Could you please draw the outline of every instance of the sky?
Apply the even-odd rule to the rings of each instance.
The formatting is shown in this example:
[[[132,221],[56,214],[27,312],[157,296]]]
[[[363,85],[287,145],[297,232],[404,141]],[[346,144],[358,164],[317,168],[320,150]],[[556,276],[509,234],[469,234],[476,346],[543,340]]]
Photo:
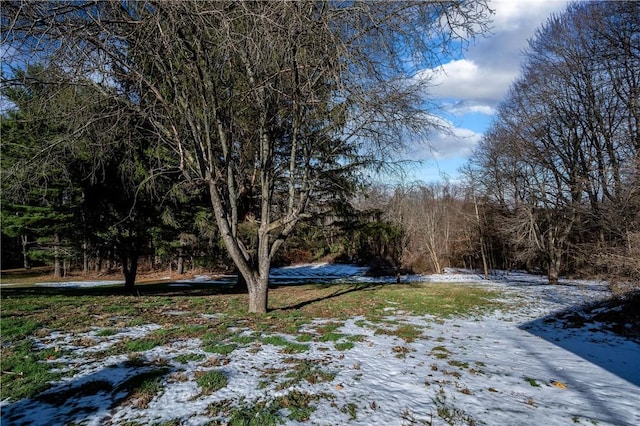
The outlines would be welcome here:
[[[491,0],[489,4],[494,13],[491,33],[477,38],[461,56],[446,63],[439,69],[424,70],[425,75],[433,75],[434,86],[431,93],[443,110],[450,127],[449,132],[433,133],[428,145],[416,146],[409,154],[409,158],[423,162],[411,168],[405,178],[409,181],[419,180],[426,182],[442,181],[445,177],[455,181],[459,175],[458,168],[464,164],[490,124],[497,106],[504,98],[510,86],[519,75],[524,50],[537,29],[554,13],[560,13],[567,7],[568,1],[558,0]]]
[[[466,161],[490,124],[497,106],[505,96],[509,87],[519,75],[523,51],[539,26],[543,24],[552,13],[561,13],[569,2],[565,0],[489,0],[489,5],[494,12],[490,34],[476,38],[462,55],[446,63],[440,68],[424,70],[424,75],[432,75],[434,84],[431,94],[441,106],[450,129],[446,132],[437,132],[431,135],[429,143],[415,146],[406,154],[408,159],[420,161],[408,168],[403,180],[410,182],[415,181],[434,182],[448,178],[455,181],[458,177],[458,170]],[[5,108],[4,102],[0,102],[0,110]]]

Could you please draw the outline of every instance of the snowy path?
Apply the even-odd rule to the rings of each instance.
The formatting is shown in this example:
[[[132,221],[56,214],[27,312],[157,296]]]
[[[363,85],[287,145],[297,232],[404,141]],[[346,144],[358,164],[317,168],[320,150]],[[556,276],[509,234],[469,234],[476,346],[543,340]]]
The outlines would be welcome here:
[[[177,356],[187,354],[212,356],[204,351],[198,338],[151,349],[143,354],[148,361],[159,360],[172,371],[163,382],[163,391],[144,408],[119,400],[115,388],[140,368],[126,362],[127,356],[115,356],[96,361],[91,358],[91,350],[76,351],[68,361],[76,373],[50,392],[67,395],[67,400],[56,405],[45,397],[2,404],[2,425],[60,425],[74,422],[90,425],[127,423],[154,424],[177,420],[184,425],[202,425],[214,421],[226,421],[211,406],[252,406],[261,401],[266,403],[295,390],[318,396],[308,422],[293,420],[286,409],[278,411],[287,424],[341,425],[468,424],[511,425],[640,425],[640,344],[599,329],[595,323],[574,329],[549,315],[609,296],[605,285],[593,282],[566,282],[558,286],[542,285],[539,278],[521,274],[506,276],[489,281],[450,274],[448,281],[470,281],[501,290],[514,309],[471,318],[440,319],[405,315],[401,306],[389,304],[389,317],[383,322],[372,323],[363,318],[351,318],[334,331],[345,335],[339,342],[308,341],[309,350],[301,353],[283,353],[282,348],[268,344],[241,346],[213,367],[210,359],[178,362]],[[328,380],[302,381],[285,387],[292,362],[310,360],[315,369],[332,374]],[[195,381],[196,371],[219,369],[228,379],[228,386],[204,396]],[[149,325],[100,338],[96,329],[90,336],[102,345],[109,345],[123,336],[146,335],[158,326]],[[393,330],[402,326],[411,326],[421,331],[420,337],[409,343],[394,335]],[[76,397],[73,391],[90,382],[110,383],[105,389]],[[47,339],[47,345],[70,347],[73,340],[59,332]],[[329,321],[319,319],[305,328],[312,334]],[[353,342],[352,349],[337,350],[336,343]],[[250,330],[239,329],[237,333],[249,335]],[[281,335],[291,342],[296,336]]]

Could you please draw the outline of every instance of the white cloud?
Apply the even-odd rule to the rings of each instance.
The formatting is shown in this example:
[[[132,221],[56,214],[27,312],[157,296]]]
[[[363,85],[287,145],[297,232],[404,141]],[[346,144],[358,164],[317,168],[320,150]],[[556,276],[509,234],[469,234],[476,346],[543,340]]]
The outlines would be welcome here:
[[[411,150],[407,154],[407,159],[419,161],[445,160],[449,159],[469,156],[483,135],[466,128],[456,127],[453,123],[440,119],[440,124],[443,130],[434,131],[430,136],[426,142],[412,146]]]
[[[471,130],[459,127],[451,128],[449,132],[438,132],[430,141],[432,155],[437,160],[442,160],[457,157],[468,157],[482,137],[482,135]]]
[[[545,21],[550,14],[554,12],[563,10],[568,2],[564,0],[493,0],[488,4],[495,12],[493,22],[495,31],[502,32],[529,32]]]
[[[464,58],[452,60],[441,67],[423,71],[418,77],[432,78],[431,95],[446,100],[445,108],[451,113],[460,116],[470,112],[478,112],[492,116],[496,107],[504,97],[509,87],[520,74],[520,66],[523,59],[523,52],[527,46],[527,41],[533,37],[536,30],[547,20],[551,13],[558,13],[565,9],[567,1],[551,0],[492,0],[489,5],[495,12],[491,34],[478,38],[470,47]]]
[[[481,112],[489,115],[493,113],[496,105],[504,96],[509,86],[518,75],[518,70],[481,68],[475,61],[468,59],[459,59],[448,63],[439,68],[424,71],[421,75],[431,79],[432,85],[431,94],[441,99],[454,99],[459,101],[445,106],[449,111],[456,114],[463,114],[469,112]]]

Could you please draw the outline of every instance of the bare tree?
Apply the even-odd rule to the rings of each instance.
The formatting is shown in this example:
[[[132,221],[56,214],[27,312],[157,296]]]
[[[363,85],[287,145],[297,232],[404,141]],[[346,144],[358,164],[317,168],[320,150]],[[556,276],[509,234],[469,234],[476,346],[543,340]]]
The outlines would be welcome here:
[[[435,65],[443,50],[450,48],[454,39],[464,41],[485,30],[488,11],[485,1],[365,2],[340,3],[320,2],[109,2],[2,2],[3,43],[18,52],[17,59],[55,61],[81,75],[92,76],[96,90],[113,95],[126,107],[144,116],[155,134],[161,165],[156,172],[179,170],[185,180],[208,187],[212,209],[226,248],[249,288],[249,312],[266,312],[270,260],[307,211],[317,193],[345,194],[352,190],[357,170],[364,166],[379,166],[406,142],[406,135],[424,134],[434,123],[425,107],[426,81],[412,78],[421,67]],[[238,230],[243,224],[253,231],[248,237]]]
[[[493,201],[507,209],[505,233],[517,249],[521,260],[531,261],[542,259],[547,269],[550,283],[556,283],[560,272],[570,263],[573,267],[588,264],[591,255],[625,234],[624,229],[612,230],[629,220],[605,214],[622,207],[626,185],[637,185],[628,171],[633,169],[637,157],[638,41],[640,35],[637,23],[640,11],[637,5],[625,5],[608,2],[571,3],[563,14],[551,17],[537,32],[526,53],[523,73],[499,108],[498,116],[472,161],[479,166],[473,178]]]

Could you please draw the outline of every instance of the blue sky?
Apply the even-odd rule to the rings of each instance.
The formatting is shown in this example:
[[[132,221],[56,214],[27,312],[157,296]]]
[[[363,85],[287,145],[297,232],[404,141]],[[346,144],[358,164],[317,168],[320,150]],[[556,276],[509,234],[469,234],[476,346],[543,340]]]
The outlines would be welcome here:
[[[450,131],[432,134],[428,144],[417,145],[408,151],[406,158],[422,162],[409,168],[403,179],[408,182],[419,180],[429,182],[442,180],[445,176],[455,180],[458,176],[458,168],[465,163],[491,122],[496,107],[504,97],[509,87],[519,74],[523,51],[539,26],[545,22],[552,13],[560,13],[566,8],[567,0],[490,0],[489,6],[495,11],[491,33],[473,41],[463,55],[448,62],[439,68],[422,70],[422,76],[431,76],[433,85],[430,95],[442,106],[441,116]],[[0,45],[0,52],[4,58],[8,54]],[[0,99],[0,111],[8,106]]]
[[[496,107],[502,100],[513,81],[519,76],[523,50],[527,47],[527,41],[533,37],[536,29],[545,22],[552,13],[561,13],[569,2],[558,0],[490,0],[490,7],[495,11],[491,34],[476,39],[462,56],[446,63],[440,68],[422,71],[425,76],[431,76],[434,85],[431,92],[443,109],[443,116],[449,128],[449,132],[433,133],[428,145],[417,146],[410,150],[408,157],[414,160],[422,160],[421,164],[411,168],[405,178],[409,181],[421,180],[427,182],[440,181],[445,175],[455,181],[458,175],[457,169],[466,161],[492,120]]]

